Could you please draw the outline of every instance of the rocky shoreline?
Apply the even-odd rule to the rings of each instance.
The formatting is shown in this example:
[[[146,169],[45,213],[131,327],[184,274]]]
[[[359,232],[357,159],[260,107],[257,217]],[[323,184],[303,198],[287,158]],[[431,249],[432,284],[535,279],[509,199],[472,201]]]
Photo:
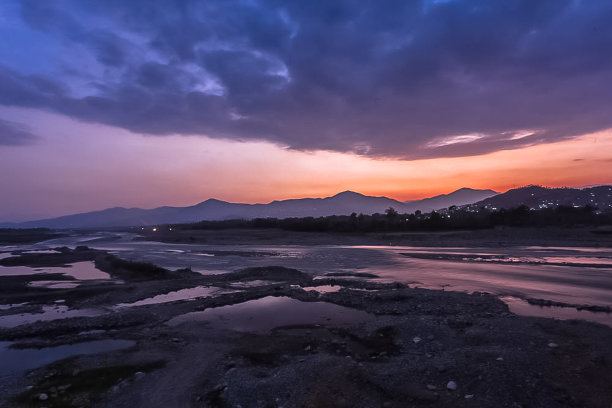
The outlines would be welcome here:
[[[145,264],[125,261],[101,251],[82,247],[74,250],[59,249],[57,254],[22,254],[0,260],[3,265],[62,265],[79,260],[90,260],[114,279],[67,289],[36,288],[34,296],[24,278],[0,277],[0,304],[41,301],[48,305],[60,299],[71,308],[105,310],[101,315],[65,318],[0,329],[0,342],[10,342],[10,350],[50,349],[73,344],[126,340],[130,346],[102,353],[77,355],[36,368],[3,376],[0,388],[0,405],[7,407],[132,407],[136,406],[243,407],[608,407],[612,404],[612,328],[582,321],[562,321],[513,315],[499,298],[485,293],[470,294],[413,288],[399,283],[382,283],[353,276],[330,276],[316,279],[298,270],[272,266],[247,269],[223,275],[201,275],[186,269],[172,271]],[[212,287],[220,291],[213,296],[120,308],[115,306],[165,293],[197,287]],[[248,311],[247,329],[232,326],[232,308],[253,305]],[[303,319],[299,324],[265,325],[282,314]],[[188,317],[213,311],[228,313],[202,319]],[[3,317],[26,309],[0,310]],[[271,312],[266,303],[282,305]]]

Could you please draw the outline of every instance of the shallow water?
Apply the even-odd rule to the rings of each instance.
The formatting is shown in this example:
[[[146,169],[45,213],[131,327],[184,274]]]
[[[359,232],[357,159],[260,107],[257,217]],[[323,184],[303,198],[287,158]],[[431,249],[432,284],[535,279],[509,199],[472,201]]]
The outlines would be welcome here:
[[[18,307],[23,306],[27,304],[27,302],[23,302],[25,303],[11,304],[0,304],[0,310],[7,310]]]
[[[230,286],[234,288],[240,289],[251,288],[255,287],[271,285],[276,284],[281,284],[282,282],[271,281],[267,280],[249,280],[251,281],[235,282],[231,283]]]
[[[33,245],[27,249],[42,250],[64,245],[74,247],[89,239],[88,246],[109,251],[127,259],[149,262],[171,269],[189,267],[203,274],[224,273],[247,267],[275,265],[298,269],[316,276],[322,276],[331,272],[365,272],[380,276],[383,282],[397,281],[418,287],[471,292],[480,291],[521,298],[538,298],[567,303],[612,306],[612,248],[520,246],[503,248],[376,246],[363,246],[233,245],[172,244],[146,241],[132,241],[136,235],[125,233],[96,233],[89,236],[64,237]],[[593,312],[576,312],[576,318],[584,318]],[[401,253],[421,254],[421,258],[405,256]]]
[[[583,310],[578,310],[574,308],[565,307],[533,305],[522,299],[510,296],[499,297],[508,305],[511,312],[519,315],[541,317],[553,318],[561,320],[578,319],[591,321],[607,325],[612,327],[612,313],[594,312]]]
[[[203,286],[196,286],[198,287],[189,288],[158,295],[131,303],[125,303],[117,304],[116,308],[132,307],[164,303],[182,300],[191,300],[203,297],[208,297],[235,292],[237,291],[223,289],[223,288]]]
[[[10,328],[29,323],[33,323],[37,321],[45,321],[75,317],[86,317],[97,316],[103,314],[103,311],[95,309],[70,309],[66,306],[60,305],[47,305],[42,307],[43,311],[42,313],[25,313],[0,316],[0,328]]]
[[[44,250],[33,250],[23,251],[24,254],[51,254],[60,253],[59,251],[50,249],[48,250]]]
[[[319,293],[331,293],[339,291],[342,287],[343,286],[335,285],[319,285],[321,286],[302,287],[303,290],[308,291],[315,291]]]
[[[59,268],[34,268],[26,266],[12,266],[10,267],[0,266],[0,276],[12,276],[31,275],[45,273],[59,273],[56,271],[52,272],[47,269],[61,269]]]
[[[199,312],[193,312],[175,317],[168,322],[171,327],[187,322],[208,322],[216,327],[240,331],[248,331],[265,332],[277,327],[291,325],[312,325],[317,324],[337,327],[353,325],[375,319],[374,315],[359,310],[324,302],[304,302],[287,297],[275,297],[269,296],[263,298],[226,306],[212,308]]]
[[[90,261],[85,261],[69,264],[69,268],[61,268],[65,269],[62,273],[73,277],[78,280],[90,280],[107,279],[111,279],[109,274],[100,270],[96,268],[94,262]]]
[[[96,341],[36,349],[12,349],[8,347],[13,343],[7,342],[0,342],[0,376],[19,372],[39,367],[61,359],[76,355],[89,354],[119,350],[133,346],[136,342],[125,340],[101,340]]]
[[[9,257],[14,256],[9,252],[1,252],[0,255],[0,259],[8,258]]]
[[[40,267],[18,266],[4,267],[6,266],[0,266],[0,276],[9,276],[58,273],[66,275],[78,280],[90,280],[111,279],[109,274],[96,268],[94,262],[90,261],[83,261],[70,264],[65,267]]]
[[[49,280],[51,281],[34,281],[29,283],[28,286],[33,287],[41,287],[51,289],[71,289],[79,286],[79,283],[70,282],[62,281],[55,281]]]

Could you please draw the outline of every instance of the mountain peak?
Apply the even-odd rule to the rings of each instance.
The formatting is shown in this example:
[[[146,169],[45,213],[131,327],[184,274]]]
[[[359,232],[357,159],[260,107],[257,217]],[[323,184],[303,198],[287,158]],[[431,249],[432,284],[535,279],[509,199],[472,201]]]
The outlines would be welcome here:
[[[353,197],[366,197],[363,194],[348,190],[341,192],[331,197],[331,198],[335,198],[346,197],[346,198]]]
[[[209,204],[223,204],[228,202],[220,200],[214,198],[210,198],[206,200],[195,205],[195,206],[199,206]]]
[[[493,190],[489,189],[477,189],[466,187],[462,187],[448,194],[445,195],[447,196],[451,196],[455,194],[471,193],[482,194],[499,194],[499,193]]]

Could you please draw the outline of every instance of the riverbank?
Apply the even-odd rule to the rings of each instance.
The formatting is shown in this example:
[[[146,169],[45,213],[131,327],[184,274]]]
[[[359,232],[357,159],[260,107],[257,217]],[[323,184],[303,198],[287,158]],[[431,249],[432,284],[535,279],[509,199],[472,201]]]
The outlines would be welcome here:
[[[547,227],[543,228],[511,227],[503,227],[491,229],[426,232],[351,233],[298,232],[275,229],[230,229],[212,230],[180,229],[162,226],[158,227],[129,229],[127,231],[136,233],[142,236],[141,240],[171,243],[205,244],[214,245],[238,245],[247,242],[251,245],[265,245],[281,243],[285,245],[385,245],[439,247],[454,247],[458,246],[477,247],[528,246],[583,246],[612,248],[612,231],[606,228],[582,227]]]
[[[22,254],[23,260],[8,263],[59,265],[78,259],[96,262],[111,279],[69,289],[48,289],[42,298],[47,307],[61,300],[73,310],[100,310],[100,315],[71,317],[0,329],[0,341],[9,342],[9,350],[52,350],[72,344],[90,344],[94,350],[103,341],[126,341],[123,346],[113,351],[74,356],[40,367],[4,375],[0,392],[2,406],[66,407],[75,406],[121,407],[154,406],[232,407],[236,406],[331,407],[403,407],[407,406],[472,407],[524,406],[537,407],[609,407],[612,402],[609,380],[612,376],[612,329],[598,324],[516,316],[496,297],[483,293],[470,294],[413,288],[399,283],[383,283],[346,276],[313,277],[297,270],[279,267],[259,267],[221,275],[199,275],[186,270],[164,271],[136,263],[114,261],[107,253],[82,248],[50,254]],[[17,303],[21,294],[33,303],[28,285],[13,284],[11,291],[0,285],[3,302]],[[173,300],[155,296],[197,288],[211,288],[207,296]],[[10,310],[0,310],[3,315],[10,315]]]

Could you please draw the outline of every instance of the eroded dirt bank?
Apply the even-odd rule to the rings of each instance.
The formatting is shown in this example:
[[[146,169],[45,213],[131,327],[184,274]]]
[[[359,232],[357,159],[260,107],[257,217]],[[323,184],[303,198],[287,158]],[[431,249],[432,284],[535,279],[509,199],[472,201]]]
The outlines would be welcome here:
[[[58,301],[73,309],[98,310],[101,314],[44,321],[0,329],[0,342],[10,342],[11,350],[46,350],[67,345],[116,340],[128,341],[127,346],[114,351],[74,356],[32,369],[5,374],[0,383],[0,405],[8,407],[142,407],[381,407],[610,407],[612,403],[612,328],[592,323],[521,317],[509,313],[507,306],[495,297],[484,293],[469,294],[410,288],[399,283],[380,283],[349,276],[331,276],[315,280],[309,275],[293,269],[277,267],[252,268],[228,274],[203,276],[187,269],[170,271],[150,265],[125,261],[101,251],[80,248],[49,254],[21,254],[0,260],[4,265],[61,265],[77,261],[92,261],[112,279],[92,282],[68,289],[31,288],[27,277],[0,277],[0,304],[24,305],[0,311],[0,316],[34,312]],[[213,288],[212,295],[185,300],[117,307],[161,294],[198,287]]]

